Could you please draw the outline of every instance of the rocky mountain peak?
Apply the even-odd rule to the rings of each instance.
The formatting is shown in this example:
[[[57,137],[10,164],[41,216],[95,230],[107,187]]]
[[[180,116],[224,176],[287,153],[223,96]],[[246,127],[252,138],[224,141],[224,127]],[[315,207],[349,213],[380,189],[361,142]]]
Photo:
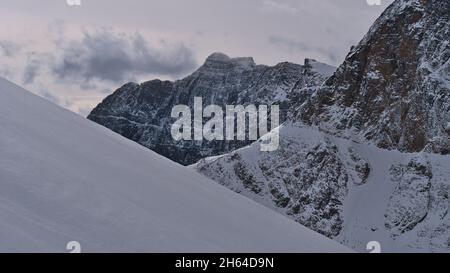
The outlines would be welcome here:
[[[252,57],[243,57],[231,58],[227,55],[223,53],[219,52],[215,52],[208,56],[204,64],[200,69],[221,69],[240,68],[244,68],[250,69],[257,65]]]
[[[360,43],[353,48],[337,71],[300,111],[301,119],[308,124],[316,124],[326,131],[345,136],[357,134],[364,139],[370,140],[382,148],[413,152],[424,150],[445,154],[450,152],[450,137],[445,128],[450,118],[450,81],[449,77],[450,65],[449,59],[450,49],[448,37],[450,37],[450,21],[448,20],[450,12],[450,2],[438,0],[421,0],[409,1],[397,0],[383,13]]]
[[[192,74],[182,79],[173,82],[154,80],[140,84],[128,83],[109,96],[91,112],[88,118],[175,161],[185,165],[192,164],[205,157],[222,154],[248,145],[252,141],[215,141],[211,142],[191,141],[174,141],[170,133],[170,127],[174,121],[170,115],[173,106],[181,104],[193,107],[194,97],[202,97],[204,104],[231,105],[265,104],[269,105],[276,104],[280,106],[281,122],[285,121],[292,104],[300,103],[306,99],[314,88],[322,84],[328,74],[312,70],[305,74],[305,66],[286,62],[274,66],[256,65],[252,57],[245,57],[231,58],[224,54],[216,52],[209,56],[202,67]]]
[[[208,65],[216,63],[225,63],[230,62],[231,58],[227,55],[223,53],[219,52],[215,52],[213,53],[207,57],[207,58],[204,65]]]

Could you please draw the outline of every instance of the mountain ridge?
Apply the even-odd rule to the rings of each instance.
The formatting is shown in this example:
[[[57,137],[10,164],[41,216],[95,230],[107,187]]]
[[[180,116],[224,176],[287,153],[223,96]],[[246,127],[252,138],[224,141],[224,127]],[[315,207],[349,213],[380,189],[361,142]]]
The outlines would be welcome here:
[[[91,113],[88,118],[179,163],[186,165],[192,164],[205,157],[219,155],[248,145],[253,141],[214,141],[210,142],[194,141],[174,141],[170,133],[170,127],[175,121],[171,116],[171,110],[176,105],[186,105],[193,109],[194,97],[201,97],[205,105],[218,105],[223,107],[227,105],[267,105],[278,104],[280,108],[280,122],[285,122],[293,103],[300,103],[333,72],[334,68],[310,59],[305,60],[305,65],[283,62],[274,66],[256,65],[252,57],[231,58],[224,54],[216,52],[210,55],[202,66],[185,78],[173,82],[156,80],[148,81],[141,84],[131,83],[126,84],[104,99]]]

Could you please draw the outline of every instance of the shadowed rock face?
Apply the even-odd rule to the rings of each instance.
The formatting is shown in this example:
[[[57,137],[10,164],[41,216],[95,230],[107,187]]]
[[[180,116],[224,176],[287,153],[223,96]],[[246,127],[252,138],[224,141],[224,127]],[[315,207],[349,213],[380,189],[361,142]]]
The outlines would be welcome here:
[[[204,106],[212,104],[223,106],[230,105],[267,104],[265,105],[280,104],[281,122],[285,120],[293,103],[302,103],[332,72],[333,68],[308,59],[303,66],[291,63],[281,63],[275,66],[256,65],[252,58],[231,58],[221,53],[215,53],[208,57],[203,66],[191,75],[183,79],[174,82],[154,80],[142,84],[130,83],[123,86],[107,98],[92,111],[88,118],[181,164],[188,165],[196,162],[202,158],[222,154],[242,147],[252,143],[248,141],[174,141],[170,133],[170,128],[175,120],[170,117],[173,106],[181,104],[187,105],[193,110],[194,97],[202,97]]]
[[[416,227],[418,223],[422,222],[427,215],[430,209],[430,200],[433,195],[430,192],[431,188],[432,168],[426,160],[418,156],[410,161],[407,165],[396,165],[391,168],[392,181],[397,184],[389,203],[385,217],[386,219],[385,227],[391,230],[393,236],[397,236],[401,234],[409,231]]]
[[[344,134],[345,130],[353,129],[365,139],[372,141],[382,148],[413,152],[425,150],[437,153],[448,154],[450,150],[449,134],[446,127],[450,118],[450,47],[449,43],[450,31],[450,2],[438,0],[422,0],[402,1],[394,2],[375,23],[359,45],[353,48],[344,62],[316,95],[300,111],[300,118],[308,124],[318,124],[327,131]]]
[[[352,247],[365,251],[367,242],[382,233],[387,233],[393,250],[450,251],[450,224],[448,156],[429,153],[449,154],[450,118],[450,67],[449,28],[450,1],[409,1],[397,0],[379,18],[358,46],[352,48],[345,61],[327,81],[313,93],[305,97],[304,104],[292,104],[296,108],[280,130],[280,149],[271,153],[260,152],[256,143],[223,156],[201,160],[193,168],[229,188],[278,211],[312,229]],[[428,153],[403,153],[374,148],[372,142],[380,148],[412,152],[423,151]],[[367,196],[377,196],[377,201],[382,205],[366,203],[371,201]],[[392,184],[383,183],[392,180]]]
[[[343,226],[343,202],[348,190],[347,184],[351,181],[359,185],[364,183],[358,176],[349,171],[355,163],[346,150],[342,151],[324,135],[319,132],[305,128],[300,128],[290,125],[280,127],[281,144],[279,150],[269,153],[260,151],[258,143],[254,143],[250,146],[220,157],[202,160],[192,167],[196,170],[223,185],[287,215],[296,221],[328,237],[333,238],[339,234]],[[345,153],[346,160],[341,159]]]

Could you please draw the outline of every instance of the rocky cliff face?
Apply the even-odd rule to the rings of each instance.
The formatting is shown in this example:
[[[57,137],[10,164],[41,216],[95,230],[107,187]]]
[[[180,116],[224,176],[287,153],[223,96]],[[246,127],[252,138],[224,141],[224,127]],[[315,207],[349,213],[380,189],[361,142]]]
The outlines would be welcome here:
[[[282,213],[315,230],[363,252],[368,242],[374,240],[381,242],[383,251],[450,251],[450,227],[449,204],[450,186],[449,172],[444,166],[450,166],[449,148],[450,96],[450,19],[450,1],[410,1],[396,0],[379,18],[358,46],[354,47],[334,75],[296,107],[286,124],[280,128],[280,150],[270,153],[259,152],[258,143],[223,156],[205,159],[192,167],[198,171],[228,187]]]
[[[450,156],[422,153],[403,153],[395,150],[390,151],[363,143],[357,143],[351,140],[334,136],[312,127],[288,122],[279,128],[280,140],[280,148],[274,152],[261,152],[258,141],[249,146],[222,156],[203,159],[196,164],[192,168],[223,185],[264,205],[271,208],[316,231],[359,251],[366,252],[366,244],[371,241],[380,241],[383,252],[413,252],[417,251],[432,252],[450,252],[450,178]]]
[[[450,136],[448,128],[450,117],[450,47],[449,43],[450,31],[450,2],[439,0],[414,0],[408,1],[398,0],[393,3],[374,24],[359,45],[353,48],[344,62],[316,95],[309,100],[307,106],[299,110],[299,117],[308,124],[320,126],[325,131],[348,137],[358,137],[375,143],[378,147],[411,152],[426,151],[445,154],[450,153]]]
[[[268,153],[260,151],[259,142],[224,156],[202,160],[192,167],[223,185],[237,192],[245,195],[279,211],[310,228],[332,238],[340,234],[343,227],[343,203],[348,192],[348,184],[360,185],[366,183],[359,174],[359,166],[363,160],[351,149],[341,150],[336,143],[328,136],[316,130],[291,124],[286,124],[279,129],[281,142],[278,151]],[[368,168],[365,172],[370,173],[370,168],[366,162]]]
[[[130,83],[123,86],[107,98],[92,111],[88,118],[179,163],[186,165],[194,163],[205,157],[222,154],[249,145],[251,141],[174,141],[170,133],[170,128],[175,120],[171,118],[171,111],[173,106],[181,104],[190,106],[192,110],[194,97],[202,97],[204,105],[214,104],[219,106],[232,105],[264,104],[269,105],[280,104],[281,122],[285,120],[288,112],[295,102],[298,106],[334,71],[334,67],[329,66],[307,59],[304,66],[291,63],[281,63],[275,66],[256,65],[252,58],[231,58],[221,53],[215,53],[208,57],[204,65],[191,75],[183,79],[174,82],[154,80],[142,84]]]

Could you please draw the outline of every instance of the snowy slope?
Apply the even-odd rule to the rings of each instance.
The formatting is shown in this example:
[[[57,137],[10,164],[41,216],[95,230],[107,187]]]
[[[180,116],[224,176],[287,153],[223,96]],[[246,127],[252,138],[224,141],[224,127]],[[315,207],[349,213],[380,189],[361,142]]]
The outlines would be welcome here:
[[[261,152],[259,142],[226,155],[204,159],[191,167],[223,185],[266,206],[282,213],[304,225],[358,251],[365,251],[368,241],[379,241],[383,252],[450,252],[450,168],[450,156],[422,153],[405,153],[380,149],[373,145],[329,135],[313,127],[288,122],[279,128],[280,138],[280,149],[274,152]]]
[[[150,151],[143,147],[83,118],[41,99],[5,80],[0,79],[0,251],[64,252],[68,241],[80,241],[83,251],[92,252],[102,251],[175,252],[211,252],[245,252],[249,251],[262,252],[329,252],[348,251],[348,249],[318,234],[271,210],[266,208]]]

